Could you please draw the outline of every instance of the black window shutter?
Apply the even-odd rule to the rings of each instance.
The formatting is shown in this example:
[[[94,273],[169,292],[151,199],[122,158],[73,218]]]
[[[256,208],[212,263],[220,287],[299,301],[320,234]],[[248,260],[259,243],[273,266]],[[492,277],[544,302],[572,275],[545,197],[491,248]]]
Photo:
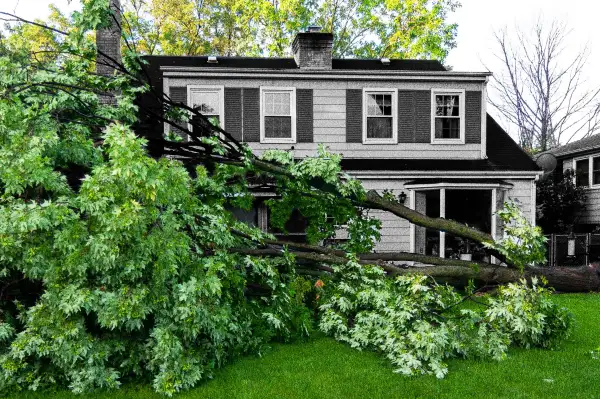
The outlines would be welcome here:
[[[481,142],[481,101],[482,95],[481,91],[466,91],[465,98],[465,143],[480,144]]]
[[[351,143],[362,143],[362,119],[363,115],[362,104],[362,89],[346,89],[346,142]]]
[[[313,141],[313,89],[296,89],[296,111],[297,117],[296,126],[297,142],[312,143]]]
[[[415,101],[415,110],[414,114],[415,122],[415,131],[414,142],[419,143],[431,143],[431,92],[429,91],[417,90],[419,91],[414,91]]]
[[[242,140],[242,88],[225,88],[224,95],[224,123],[225,131],[238,141]]]
[[[169,93],[171,100],[175,103],[181,103],[187,106],[187,87],[170,87]],[[170,126],[170,131],[182,137],[184,141],[188,141],[187,133],[177,128]],[[187,124],[187,121],[183,122]],[[181,126],[184,127],[183,123]]]
[[[242,93],[243,115],[242,121],[243,125],[243,141],[248,142],[260,142],[260,90],[257,88],[244,88]]]
[[[405,90],[398,90],[398,143],[410,143],[415,142],[415,91]]]

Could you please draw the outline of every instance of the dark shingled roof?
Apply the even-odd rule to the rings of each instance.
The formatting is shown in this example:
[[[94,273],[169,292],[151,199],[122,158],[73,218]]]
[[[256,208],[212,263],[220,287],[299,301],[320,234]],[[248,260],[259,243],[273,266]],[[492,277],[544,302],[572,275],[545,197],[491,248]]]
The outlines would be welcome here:
[[[494,165],[498,169],[527,171],[527,170],[540,171],[540,168],[531,158],[504,130],[488,113],[487,118],[487,131],[486,152],[488,157],[488,161]]]
[[[341,163],[343,169],[350,171],[359,171],[363,170],[378,171],[390,170],[395,171],[520,171],[530,171],[535,172],[541,170],[537,165],[498,124],[489,114],[487,120],[487,139],[486,150],[488,158],[475,160],[452,159],[357,159],[343,158]]]
[[[297,65],[293,58],[271,58],[249,57],[217,57],[218,63],[207,63],[208,56],[146,56],[145,59],[149,60],[151,63],[156,62],[162,66],[199,67],[224,68],[251,68],[285,70],[286,69],[298,69]],[[379,59],[332,59],[332,70],[365,70],[382,71],[389,70],[422,71],[446,71],[446,69],[438,60],[392,59],[389,65],[383,65]]]
[[[558,147],[557,147],[543,153],[549,153],[559,157],[576,153],[596,150],[600,150],[600,134],[596,134],[589,137]],[[542,155],[541,153],[536,156]]]

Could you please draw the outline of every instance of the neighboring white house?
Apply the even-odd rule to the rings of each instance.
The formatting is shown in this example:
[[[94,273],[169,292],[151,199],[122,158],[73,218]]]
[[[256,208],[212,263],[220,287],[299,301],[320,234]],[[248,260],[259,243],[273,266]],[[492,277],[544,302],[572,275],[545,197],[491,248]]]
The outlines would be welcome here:
[[[578,233],[588,233],[599,230],[600,224],[600,133],[586,138],[558,147],[546,152],[554,155],[557,159],[557,165],[556,169],[559,173],[570,169],[575,172],[575,185],[586,188],[586,202],[585,207],[578,219],[574,230]]]

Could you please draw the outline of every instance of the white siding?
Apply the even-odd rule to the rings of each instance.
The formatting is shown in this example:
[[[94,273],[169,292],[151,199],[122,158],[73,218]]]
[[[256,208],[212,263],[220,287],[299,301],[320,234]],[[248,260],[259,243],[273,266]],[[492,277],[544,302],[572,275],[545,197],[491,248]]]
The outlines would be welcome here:
[[[323,128],[318,132],[315,128],[315,143],[277,144],[248,143],[251,148],[259,154],[268,149],[274,149],[293,150],[295,157],[302,158],[316,155],[318,143],[325,144],[332,152],[341,154],[346,158],[411,159],[480,159],[480,144],[450,145],[435,145],[423,143],[405,143],[389,145],[379,144],[366,145],[359,143],[345,143],[345,128]],[[320,141],[318,141],[316,134],[320,136]]]
[[[586,207],[582,214],[581,218],[579,222],[583,224],[600,224],[600,188],[592,188],[586,190],[587,197],[586,202]]]
[[[507,190],[504,197],[505,200],[512,199],[517,200],[521,207],[523,213],[527,220],[532,221],[535,214],[534,204],[535,204],[532,192],[535,196],[535,192],[532,188],[533,180],[529,179],[524,179],[520,180],[504,180],[514,186]]]
[[[381,239],[377,244],[375,250],[377,252],[410,252],[410,225],[408,221],[398,217],[388,212],[383,211],[373,210],[369,214],[382,220]],[[383,179],[381,180],[368,180],[363,182],[365,189],[370,190],[376,190],[381,192],[385,189],[389,189],[396,195],[400,194],[403,190],[404,186],[404,181],[392,179]],[[408,198],[406,203],[408,205]]]

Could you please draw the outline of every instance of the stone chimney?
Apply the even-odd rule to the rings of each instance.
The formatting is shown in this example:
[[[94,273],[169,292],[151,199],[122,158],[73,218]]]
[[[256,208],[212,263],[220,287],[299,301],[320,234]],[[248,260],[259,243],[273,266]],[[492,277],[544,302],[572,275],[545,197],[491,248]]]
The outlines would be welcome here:
[[[108,76],[112,76],[114,72],[114,68],[111,65],[115,63],[110,58],[117,61],[119,64],[121,60],[121,4],[120,0],[110,0],[110,8],[112,12],[112,16],[110,18],[111,25],[107,28],[97,30],[96,35],[96,42],[97,50],[107,55],[110,59],[99,54],[97,56],[96,72],[101,75]]]
[[[333,34],[321,32],[321,28],[313,26],[308,28],[307,32],[301,32],[297,34],[292,44],[292,49],[297,66],[301,69],[322,70],[332,70],[332,56]]]

